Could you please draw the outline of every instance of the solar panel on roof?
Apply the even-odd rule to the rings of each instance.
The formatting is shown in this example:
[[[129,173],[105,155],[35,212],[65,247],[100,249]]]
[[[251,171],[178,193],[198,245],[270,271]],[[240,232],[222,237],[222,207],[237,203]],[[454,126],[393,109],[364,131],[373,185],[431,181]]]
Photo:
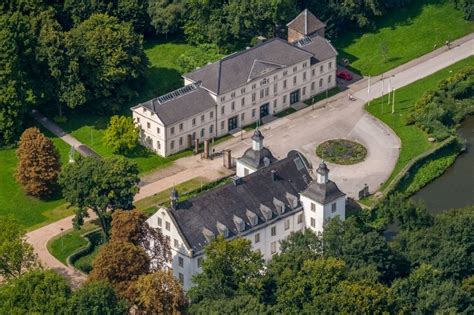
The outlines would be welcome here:
[[[312,42],[312,39],[309,37],[307,36],[302,39],[298,41],[297,41],[296,45],[299,47],[301,47],[308,44]]]
[[[161,104],[170,101],[176,98],[187,94],[197,89],[199,85],[199,81],[198,83],[194,83],[190,84],[171,92],[161,96],[155,99]]]

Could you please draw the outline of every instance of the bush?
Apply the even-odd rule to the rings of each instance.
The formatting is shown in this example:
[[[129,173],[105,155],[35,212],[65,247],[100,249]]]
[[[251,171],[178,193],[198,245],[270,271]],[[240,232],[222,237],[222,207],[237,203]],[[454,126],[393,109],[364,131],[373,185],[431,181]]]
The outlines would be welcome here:
[[[316,154],[321,158],[328,161],[333,163],[346,165],[351,164],[355,164],[360,162],[364,160],[367,154],[366,148],[362,145],[353,141],[342,139],[336,139],[327,141],[319,145],[316,149]]]

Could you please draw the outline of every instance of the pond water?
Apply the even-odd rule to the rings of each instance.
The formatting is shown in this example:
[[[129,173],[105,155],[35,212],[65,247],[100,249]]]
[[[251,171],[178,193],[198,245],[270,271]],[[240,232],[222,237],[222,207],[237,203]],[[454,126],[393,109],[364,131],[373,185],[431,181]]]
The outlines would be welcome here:
[[[463,122],[458,132],[466,141],[467,150],[457,158],[456,162],[441,176],[412,196],[415,201],[423,201],[426,205],[429,212],[435,214],[448,209],[455,208],[459,208],[474,204],[474,116],[471,116]]]

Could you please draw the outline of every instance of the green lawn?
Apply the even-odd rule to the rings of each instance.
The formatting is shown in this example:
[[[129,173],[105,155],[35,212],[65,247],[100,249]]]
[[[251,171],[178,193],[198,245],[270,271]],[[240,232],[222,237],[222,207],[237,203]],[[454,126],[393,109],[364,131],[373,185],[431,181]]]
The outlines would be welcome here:
[[[121,114],[127,115],[131,115],[130,107],[154,97],[164,94],[183,85],[183,81],[177,60],[180,55],[187,51],[199,50],[199,48],[185,43],[179,40],[167,41],[169,42],[153,41],[145,42],[145,52],[149,59],[150,63],[146,77],[142,84],[142,89],[139,96],[129,104],[123,107]],[[68,115],[68,121],[60,124],[65,130],[69,132],[80,141],[92,147],[95,151],[103,156],[112,156],[112,151],[103,144],[103,135],[109,121],[110,115],[98,115],[88,112],[76,111]],[[190,155],[192,151],[186,151],[177,155],[166,158],[161,157],[153,153],[148,153],[144,150],[140,150],[141,152],[135,156],[128,157],[137,162],[141,173],[145,173],[158,168],[168,166],[175,160],[181,157]]]
[[[433,50],[435,46],[439,47],[443,45],[446,40],[452,41],[474,31],[474,24],[463,19],[463,13],[455,9],[451,1],[443,0],[416,0],[406,8],[395,11],[376,20],[375,30],[371,31],[366,29],[344,32],[333,42],[340,53],[339,58],[348,58],[351,62],[351,67],[356,71],[366,75],[377,75],[409,61]]]
[[[439,71],[423,79],[417,81],[407,86],[396,91],[395,104],[395,113],[391,115],[391,109],[386,103],[383,107],[380,98],[373,101],[367,106],[366,104],[366,110],[384,122],[394,130],[401,140],[402,144],[399,158],[395,167],[389,179],[380,189],[384,189],[398,173],[404,167],[414,158],[432,148],[436,145],[429,142],[427,134],[414,125],[406,125],[406,116],[414,105],[417,100],[422,96],[424,92],[431,89],[435,89],[440,81],[449,77],[467,65],[472,65],[474,61],[474,57],[470,57],[449,67]],[[384,101],[387,102],[387,96]]]
[[[16,149],[1,149],[0,154],[0,215],[12,215],[28,230],[32,230],[72,214],[72,210],[68,208],[64,200],[59,196],[47,201],[43,201],[26,195],[16,181],[14,176],[18,161],[15,153]],[[45,135],[51,138],[60,153],[62,164],[68,163],[69,146],[59,138],[55,137],[44,129],[40,128]]]

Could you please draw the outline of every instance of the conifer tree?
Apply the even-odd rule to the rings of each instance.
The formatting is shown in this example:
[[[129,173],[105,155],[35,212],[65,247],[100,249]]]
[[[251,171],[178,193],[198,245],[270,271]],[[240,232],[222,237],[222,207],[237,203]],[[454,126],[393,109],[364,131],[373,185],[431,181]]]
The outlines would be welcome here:
[[[53,142],[42,134],[38,128],[29,128],[24,131],[20,139],[18,148],[16,153],[19,160],[16,175],[17,180],[22,186],[26,193],[35,197],[44,198],[49,196],[53,193],[56,186],[58,177],[60,170],[60,159],[59,154]]]

